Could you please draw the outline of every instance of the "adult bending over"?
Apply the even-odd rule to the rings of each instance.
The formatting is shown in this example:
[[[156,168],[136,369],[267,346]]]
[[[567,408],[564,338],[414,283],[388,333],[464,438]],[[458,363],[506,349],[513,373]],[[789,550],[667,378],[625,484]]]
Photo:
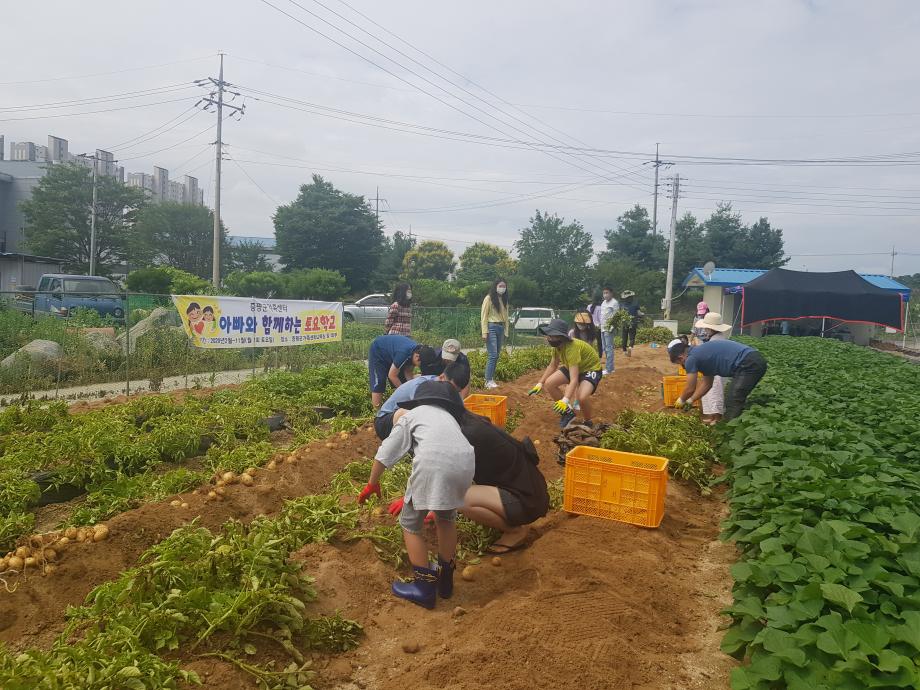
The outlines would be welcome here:
[[[375,338],[372,342],[368,353],[369,381],[373,407],[380,408],[388,381],[395,389],[413,377],[415,366],[439,360],[436,352],[433,348],[420,345],[410,338],[402,335],[385,335]]]
[[[713,340],[690,348],[680,340],[674,340],[667,346],[671,363],[680,363],[687,372],[687,384],[674,406],[681,408],[692,404],[710,391],[715,375],[733,379],[725,409],[724,421],[728,421],[740,415],[745,406],[748,396],[766,372],[767,364],[761,353],[754,348],[731,340]],[[702,375],[698,382],[698,373]]]

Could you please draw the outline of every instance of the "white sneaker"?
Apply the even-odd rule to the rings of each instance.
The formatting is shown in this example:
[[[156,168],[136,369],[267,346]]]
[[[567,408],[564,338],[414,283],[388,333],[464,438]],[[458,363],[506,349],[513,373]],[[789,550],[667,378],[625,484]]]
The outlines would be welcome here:
[[[606,377],[607,376],[613,372],[608,372],[605,370],[602,371],[602,376]]]
[[[485,388],[488,389],[495,389],[499,387],[497,383],[493,380],[492,380],[485,382]]]

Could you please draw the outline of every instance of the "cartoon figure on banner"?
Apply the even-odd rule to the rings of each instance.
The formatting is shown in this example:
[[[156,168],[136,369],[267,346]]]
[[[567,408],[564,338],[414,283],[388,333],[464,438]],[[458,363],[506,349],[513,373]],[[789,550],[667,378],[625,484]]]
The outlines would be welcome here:
[[[212,306],[209,305],[204,307],[202,315],[202,320],[208,335],[212,335],[216,332],[218,328],[216,319],[215,310]]]
[[[203,313],[200,305],[196,302],[191,302],[186,309],[186,314],[190,328],[196,335],[202,335],[205,325],[203,318]]]

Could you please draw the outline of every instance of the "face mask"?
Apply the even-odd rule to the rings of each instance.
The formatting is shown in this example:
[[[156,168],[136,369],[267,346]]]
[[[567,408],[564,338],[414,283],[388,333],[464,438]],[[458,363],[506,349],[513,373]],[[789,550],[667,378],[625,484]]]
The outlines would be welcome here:
[[[407,291],[405,296],[407,297],[405,298],[411,300],[412,298],[412,293],[411,291]]]
[[[560,347],[563,343],[564,341],[561,339],[555,339],[552,338],[548,339],[548,344],[552,347],[556,348]]]
[[[577,327],[580,330],[586,330],[587,328],[587,324],[579,323],[578,322]]]
[[[497,287],[496,290],[497,294],[501,295],[505,294],[505,293],[507,289],[506,287]]]

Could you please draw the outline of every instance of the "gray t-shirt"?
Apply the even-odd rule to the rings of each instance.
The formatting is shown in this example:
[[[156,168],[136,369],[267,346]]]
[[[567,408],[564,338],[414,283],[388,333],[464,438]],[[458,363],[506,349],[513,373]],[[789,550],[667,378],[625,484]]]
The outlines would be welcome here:
[[[378,449],[375,459],[390,468],[409,451],[413,450],[412,470],[405,494],[405,501],[418,510],[453,510],[463,506],[466,492],[472,484],[475,468],[475,457],[473,448],[465,438],[455,418],[445,410],[435,405],[425,404],[410,410],[395,424],[391,433]]]

